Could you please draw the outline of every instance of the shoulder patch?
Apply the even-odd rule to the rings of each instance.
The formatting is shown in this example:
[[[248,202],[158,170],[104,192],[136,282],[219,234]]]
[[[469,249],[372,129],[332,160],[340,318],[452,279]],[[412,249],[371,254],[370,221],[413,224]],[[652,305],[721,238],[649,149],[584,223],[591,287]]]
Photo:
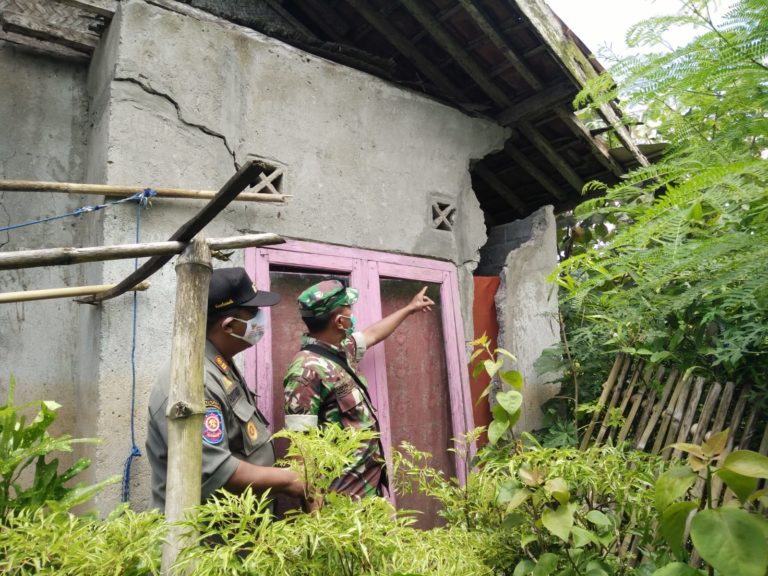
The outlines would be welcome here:
[[[204,417],[202,435],[204,441],[209,444],[213,445],[217,445],[222,442],[224,434],[224,427],[222,410],[208,407],[206,410]]]
[[[215,363],[220,370],[225,374],[227,374],[229,370],[229,366],[227,362],[224,360],[222,356],[218,355],[215,359]]]
[[[251,419],[247,424],[247,428],[246,428],[248,436],[251,441],[255,443],[258,438],[258,431],[256,425]]]
[[[211,408],[221,410],[221,405],[218,401],[214,400],[210,400],[206,399],[204,402],[207,409]]]

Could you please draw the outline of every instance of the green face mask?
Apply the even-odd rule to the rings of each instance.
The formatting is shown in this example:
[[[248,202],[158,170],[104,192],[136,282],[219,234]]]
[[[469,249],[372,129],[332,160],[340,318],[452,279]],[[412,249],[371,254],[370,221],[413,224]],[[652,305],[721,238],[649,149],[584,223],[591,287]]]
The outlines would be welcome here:
[[[349,316],[341,315],[339,315],[336,317],[347,318],[350,320],[350,325],[349,327],[345,329],[345,333],[346,337],[349,337],[355,331],[356,321],[354,314],[353,314]]]

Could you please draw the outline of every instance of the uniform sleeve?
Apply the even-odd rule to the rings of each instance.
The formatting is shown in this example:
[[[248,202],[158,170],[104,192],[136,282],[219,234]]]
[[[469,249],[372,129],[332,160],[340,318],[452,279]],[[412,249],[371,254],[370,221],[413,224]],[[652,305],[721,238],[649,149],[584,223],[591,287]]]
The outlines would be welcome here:
[[[353,358],[355,363],[359,363],[362,359],[367,349],[365,338],[362,332],[353,332],[351,336],[348,340],[348,344],[347,353],[348,357]]]
[[[202,447],[202,496],[203,500],[207,499],[211,493],[224,486],[234,473],[241,461],[231,453],[228,440],[229,431],[227,427],[231,421],[227,414],[228,408],[226,401],[215,393],[206,384],[205,391],[205,401],[206,407],[202,431],[203,440]]]
[[[285,428],[294,431],[301,431],[318,426],[318,417],[320,406],[322,401],[320,380],[314,372],[306,369],[300,373],[290,368],[284,380],[285,402]]]

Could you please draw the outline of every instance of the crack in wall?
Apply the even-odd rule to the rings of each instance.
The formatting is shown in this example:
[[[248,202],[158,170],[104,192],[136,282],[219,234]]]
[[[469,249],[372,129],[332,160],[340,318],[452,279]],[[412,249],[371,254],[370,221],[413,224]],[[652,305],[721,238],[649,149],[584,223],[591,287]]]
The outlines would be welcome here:
[[[192,122],[184,118],[180,104],[169,95],[159,91],[139,79],[131,77],[116,77],[112,80],[119,82],[128,82],[137,85],[146,93],[163,98],[173,106],[176,112],[178,120],[188,127],[195,128],[208,135],[220,139],[224,145],[228,153],[232,158],[234,167],[236,172],[240,169],[236,157],[236,153],[228,143],[226,136],[202,124]]]

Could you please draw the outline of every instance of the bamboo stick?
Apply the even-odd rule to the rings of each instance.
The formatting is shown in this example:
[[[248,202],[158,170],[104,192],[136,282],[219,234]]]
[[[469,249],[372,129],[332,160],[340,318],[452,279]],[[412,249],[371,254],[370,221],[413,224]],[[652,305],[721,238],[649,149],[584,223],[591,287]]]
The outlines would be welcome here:
[[[183,251],[188,243],[179,241],[164,241],[160,242],[77,248],[56,248],[18,251],[5,253],[0,253],[0,270],[28,268],[57,265],[68,265],[88,262],[178,254]],[[207,240],[211,250],[218,250],[277,244],[285,242],[277,234],[265,233]]]
[[[55,192],[73,194],[99,195],[109,197],[126,197],[144,191],[147,187],[58,182],[17,180],[0,180],[0,191],[23,192]],[[269,183],[283,172],[278,170],[253,187],[252,191],[239,193],[233,200],[251,202],[284,203],[289,196],[281,194],[265,193],[258,193],[262,189],[267,188]],[[159,198],[175,198],[205,200],[213,199],[218,191],[163,187],[153,188]]]
[[[603,387],[598,403],[601,409],[594,412],[587,429],[583,436],[580,446],[580,450],[585,450],[589,445],[590,439],[609,394],[615,383],[624,359],[624,354],[618,354],[607,380]]]
[[[625,360],[624,365],[617,381],[617,385],[614,389],[608,404],[603,412],[603,421],[597,435],[595,442],[596,445],[602,445],[604,437],[609,430],[609,420],[612,412],[620,396],[632,363],[632,357],[627,356]],[[641,366],[638,363],[634,373],[636,375]]]
[[[22,291],[4,293],[0,293],[0,304],[5,303],[21,302],[50,299],[65,298],[99,293],[107,290],[113,288],[116,284],[104,284],[102,285],[89,285],[85,286]],[[145,281],[138,284],[131,289],[133,291],[144,291],[149,288],[150,283]]]
[[[194,539],[194,535],[184,534],[184,529],[177,524],[193,506],[200,505],[202,476],[202,440],[200,432],[202,428],[204,411],[204,359],[207,300],[210,278],[212,270],[210,249],[203,238],[195,238],[179,258],[176,266],[177,284],[171,358],[170,382],[166,415],[168,419],[168,441],[166,515],[169,527],[168,537],[163,547],[161,571],[165,575],[173,574],[171,567],[176,560],[181,549]]]
[[[635,446],[639,450],[644,450],[646,445],[655,431],[659,419],[674,388],[674,384],[678,376],[678,371],[674,368],[668,376],[660,399],[653,407],[650,417],[644,429]]]
[[[657,388],[655,382],[661,384],[665,371],[664,366],[659,366],[656,372],[648,386],[641,405],[641,410],[640,417],[635,427],[634,434],[634,445],[636,445],[642,435],[649,420],[650,420],[657,395]]]
[[[686,402],[687,406],[685,408],[675,441],[675,443],[683,443],[692,435],[691,430],[699,405],[704,383],[704,377],[697,377],[690,395]],[[682,457],[682,452],[677,449],[673,449],[670,458],[674,460]]]

